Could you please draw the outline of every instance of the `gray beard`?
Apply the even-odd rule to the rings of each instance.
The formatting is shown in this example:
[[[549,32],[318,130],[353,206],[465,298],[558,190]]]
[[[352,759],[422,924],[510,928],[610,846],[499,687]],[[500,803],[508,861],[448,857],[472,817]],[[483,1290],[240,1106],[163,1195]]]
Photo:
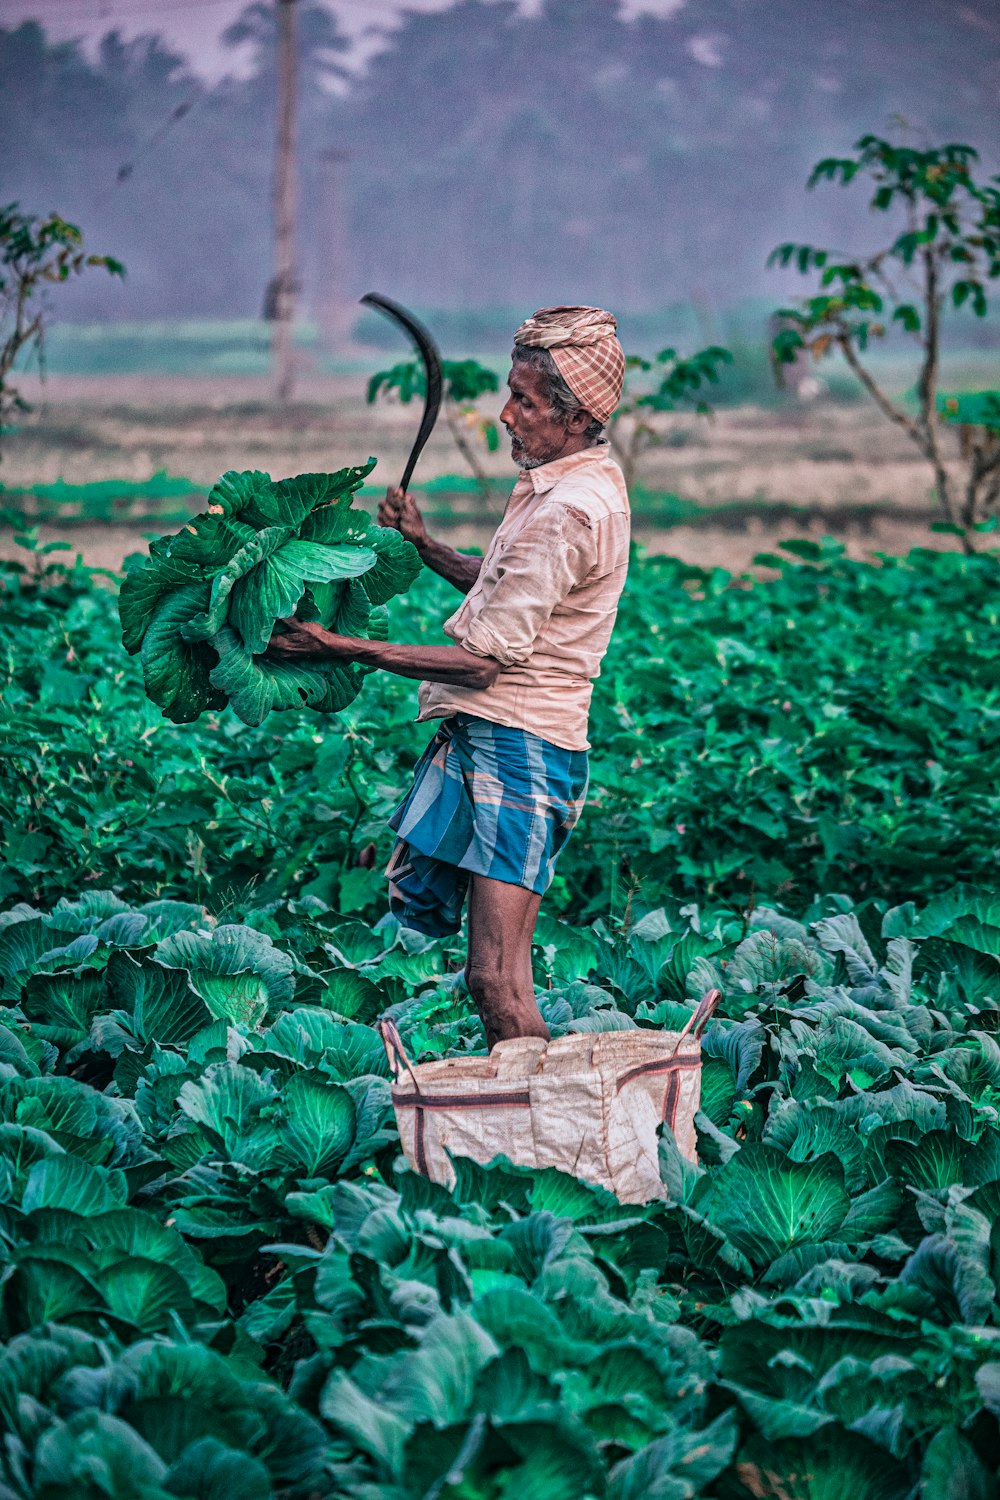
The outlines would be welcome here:
[[[544,457],[529,457],[522,449],[520,458],[514,448],[518,447],[516,440],[511,438],[511,456],[521,469],[530,470],[542,466],[552,459]]]

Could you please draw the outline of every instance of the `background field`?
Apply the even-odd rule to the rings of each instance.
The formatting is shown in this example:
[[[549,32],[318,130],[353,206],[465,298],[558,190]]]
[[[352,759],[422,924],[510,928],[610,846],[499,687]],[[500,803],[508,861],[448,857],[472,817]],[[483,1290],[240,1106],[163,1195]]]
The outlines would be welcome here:
[[[953,540],[929,531],[935,517],[928,471],[903,434],[883,420],[845,372],[831,362],[816,371],[832,389],[806,403],[776,391],[765,352],[737,350],[735,368],[723,376],[714,417],[680,413],[663,420],[664,443],[648,451],[632,498],[637,535],[649,549],[742,572],[756,554],[787,535],[832,535],[845,543],[853,557],[923,545],[951,548]],[[380,457],[376,478],[387,484],[400,472],[419,416],[416,409],[381,400],[373,409],[363,399],[367,378],[385,359],[362,349],[341,373],[311,373],[306,352],[294,404],[284,412],[272,404],[269,378],[260,374],[109,372],[106,343],[98,361],[106,373],[62,374],[59,358],[45,385],[29,376],[24,389],[34,408],[7,440],[1,477],[8,492],[63,481],[75,485],[118,479],[136,485],[161,470],[205,488],[228,466],[259,466],[276,476],[339,467],[371,452]],[[514,473],[504,444],[496,455],[480,454],[496,490],[489,506],[478,493],[442,421],[426,450],[416,475],[429,514],[460,545],[483,545],[499,516]],[[132,505],[125,486],[120,502],[105,494],[100,522],[75,499],[61,508],[60,519],[74,523],[66,534],[90,564],[114,567],[139,544],[147,523],[116,525],[127,511],[183,513],[183,495],[153,507]],[[995,376],[995,359],[986,349],[950,353],[944,373],[955,389],[978,388]],[[880,365],[889,388],[904,394],[910,372],[899,354]],[[496,417],[500,401],[484,397],[480,410]],[[192,364],[191,337],[181,340],[187,365]],[[11,556],[10,537],[0,540],[0,555]],[[30,515],[33,501],[17,500]]]

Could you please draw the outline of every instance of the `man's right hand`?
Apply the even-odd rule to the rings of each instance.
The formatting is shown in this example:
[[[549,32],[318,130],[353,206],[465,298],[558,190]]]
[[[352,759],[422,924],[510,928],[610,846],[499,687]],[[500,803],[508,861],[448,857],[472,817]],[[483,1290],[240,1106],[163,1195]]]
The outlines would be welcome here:
[[[467,595],[480,574],[482,558],[466,556],[429,535],[421,512],[415,501],[399,487],[390,487],[379,506],[377,520],[379,525],[396,529],[416,547],[424,564]]]
[[[395,529],[419,549],[427,544],[429,537],[423,517],[418,506],[409,493],[398,487],[389,487],[379,506],[377,520],[379,525]]]

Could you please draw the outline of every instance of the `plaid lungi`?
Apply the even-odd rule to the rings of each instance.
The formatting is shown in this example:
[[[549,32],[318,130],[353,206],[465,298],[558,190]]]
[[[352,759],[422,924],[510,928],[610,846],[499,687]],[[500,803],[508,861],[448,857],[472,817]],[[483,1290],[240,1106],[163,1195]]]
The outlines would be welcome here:
[[[584,808],[588,777],[588,753],[564,749],[527,732],[461,713],[444,719],[415,768],[413,787],[388,821],[399,837],[387,870],[391,910],[402,924],[435,937],[457,932],[471,874],[477,874],[542,893],[552,879],[556,859]]]

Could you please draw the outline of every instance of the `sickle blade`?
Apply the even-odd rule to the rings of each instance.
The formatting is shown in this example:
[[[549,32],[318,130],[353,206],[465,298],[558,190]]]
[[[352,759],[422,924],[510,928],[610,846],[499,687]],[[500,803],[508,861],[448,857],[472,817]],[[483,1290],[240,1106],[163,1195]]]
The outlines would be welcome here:
[[[426,397],[422,419],[399,486],[403,491],[407,489],[417,462],[436,422],[442,399],[442,370],[440,356],[433,339],[424,326],[405,308],[388,298],[376,293],[368,293],[360,299],[361,303],[371,306],[399,324],[408,334],[417,348],[425,368],[426,382]]]

